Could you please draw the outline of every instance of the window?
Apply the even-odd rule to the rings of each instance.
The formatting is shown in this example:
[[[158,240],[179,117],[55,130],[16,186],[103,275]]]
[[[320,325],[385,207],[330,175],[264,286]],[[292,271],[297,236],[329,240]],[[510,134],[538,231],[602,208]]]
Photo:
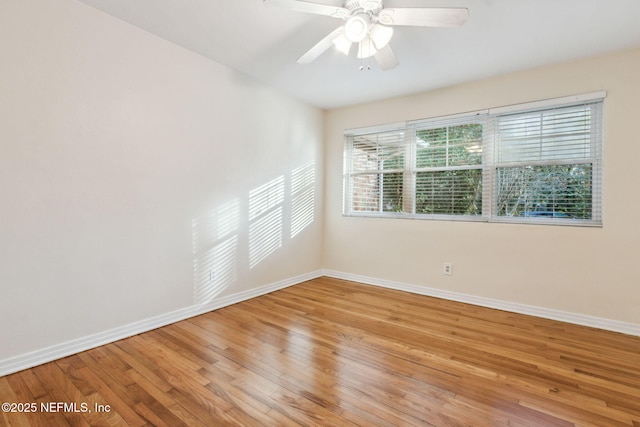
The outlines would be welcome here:
[[[502,108],[444,118],[425,120],[384,127],[355,130],[345,133],[344,214],[352,215],[493,221],[601,225],[602,93]]]
[[[403,129],[366,135],[355,136],[350,139],[349,160],[349,169],[354,172],[350,175],[350,186],[352,190],[350,212],[404,212],[404,187],[405,159],[407,155],[407,144],[404,139],[406,133]]]
[[[415,128],[415,213],[420,214],[477,216],[482,214],[482,158],[483,122],[476,119],[470,122],[455,120],[451,123],[436,122],[431,126],[422,125]]]
[[[516,217],[536,217],[590,220],[594,217],[593,170],[598,161],[598,146],[593,145],[600,140],[599,111],[600,103],[499,116],[496,145],[497,202],[496,211],[497,216]]]

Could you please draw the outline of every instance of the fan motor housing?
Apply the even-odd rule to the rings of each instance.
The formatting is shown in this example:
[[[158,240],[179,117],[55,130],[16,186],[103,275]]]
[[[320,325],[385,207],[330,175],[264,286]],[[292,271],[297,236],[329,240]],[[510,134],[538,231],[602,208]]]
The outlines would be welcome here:
[[[347,0],[344,5],[344,9],[345,8],[350,11],[351,14],[358,10],[362,10],[368,12],[375,12],[382,9],[382,0]]]

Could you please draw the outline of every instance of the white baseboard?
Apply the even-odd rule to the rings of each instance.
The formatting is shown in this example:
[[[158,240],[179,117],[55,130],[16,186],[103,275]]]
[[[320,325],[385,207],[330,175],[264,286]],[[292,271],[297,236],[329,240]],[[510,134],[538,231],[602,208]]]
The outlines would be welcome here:
[[[323,271],[319,270],[298,276],[269,284],[221,298],[206,304],[189,306],[178,310],[149,318],[99,333],[69,341],[0,361],[0,377],[58,359],[161,327],[173,323],[262,295],[322,276]]]
[[[331,270],[319,270],[221,298],[207,304],[191,306],[88,336],[66,342],[0,361],[0,377],[116,341],[230,305],[323,276],[358,282],[422,295],[429,296],[517,313],[524,314],[617,332],[640,337],[640,325],[596,317],[481,297],[460,293],[380,279]]]
[[[331,270],[323,270],[323,276],[358,282],[412,293],[455,301],[522,314],[530,315],[543,318],[627,334],[640,337],[640,325],[608,319],[540,307],[475,296],[467,294],[420,286],[369,277]]]

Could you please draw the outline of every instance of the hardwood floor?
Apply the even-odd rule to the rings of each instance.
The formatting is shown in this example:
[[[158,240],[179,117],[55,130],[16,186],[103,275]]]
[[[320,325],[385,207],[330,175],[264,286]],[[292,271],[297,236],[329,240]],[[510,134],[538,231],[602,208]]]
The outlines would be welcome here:
[[[101,425],[162,426],[274,425],[453,426],[640,426],[640,338],[327,278],[320,278],[50,363],[0,378],[0,402],[35,403],[35,413],[0,412],[0,426],[97,426]]]

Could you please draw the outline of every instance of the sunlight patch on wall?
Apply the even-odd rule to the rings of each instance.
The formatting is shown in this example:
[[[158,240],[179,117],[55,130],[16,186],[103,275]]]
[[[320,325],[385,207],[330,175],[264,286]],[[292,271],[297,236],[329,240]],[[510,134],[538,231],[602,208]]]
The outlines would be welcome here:
[[[315,178],[315,166],[313,160],[292,171],[292,201],[291,238],[293,238],[314,221]]]
[[[258,264],[281,246],[283,241],[283,220],[284,184],[284,177],[283,175],[249,192],[249,259],[250,269]]]
[[[203,304],[209,302],[215,297],[237,280],[238,240],[239,216],[239,201],[235,199],[212,210],[206,216],[192,220],[194,264],[194,303]]]

